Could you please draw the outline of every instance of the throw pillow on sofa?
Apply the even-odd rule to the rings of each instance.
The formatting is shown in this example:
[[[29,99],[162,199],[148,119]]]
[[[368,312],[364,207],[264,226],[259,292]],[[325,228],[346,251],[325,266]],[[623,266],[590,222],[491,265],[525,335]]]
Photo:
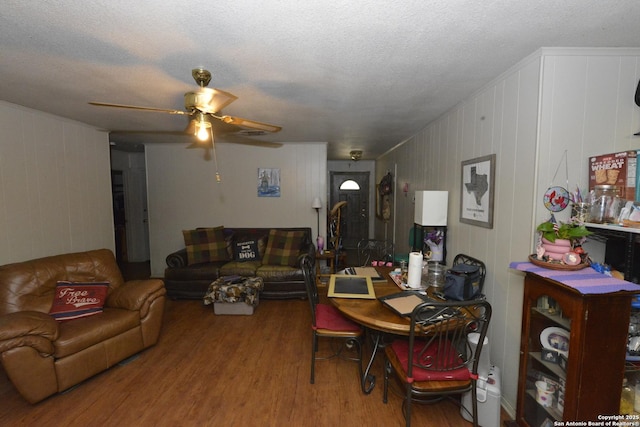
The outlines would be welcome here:
[[[77,282],[59,281],[56,285],[56,289],[53,303],[49,313],[53,317],[58,321],[69,320],[98,314],[103,312],[103,308],[107,297],[109,286],[109,282]]]
[[[298,263],[298,257],[300,254],[300,250],[305,234],[303,231],[289,231],[272,229],[270,231],[262,263],[266,265],[279,265],[295,267]]]
[[[265,252],[268,235],[268,231],[266,231],[264,235],[260,236],[248,234],[245,235],[241,234],[234,234],[234,241],[232,245],[233,251],[233,260],[238,262],[253,261],[261,261]]]
[[[200,228],[193,230],[183,230],[183,234],[187,253],[187,261],[188,265],[218,261],[225,261],[229,260],[229,254],[227,249],[228,241],[225,237],[223,230],[223,226],[212,228]]]

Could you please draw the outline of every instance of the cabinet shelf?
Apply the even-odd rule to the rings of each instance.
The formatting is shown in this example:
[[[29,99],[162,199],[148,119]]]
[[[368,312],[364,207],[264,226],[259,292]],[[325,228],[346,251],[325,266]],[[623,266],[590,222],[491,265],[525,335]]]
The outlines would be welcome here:
[[[524,282],[524,294],[522,312],[522,337],[520,349],[520,364],[516,421],[520,427],[538,427],[546,422],[545,418],[552,418],[558,421],[597,420],[599,414],[618,414],[624,370],[640,368],[626,361],[627,335],[631,310],[631,300],[636,295],[632,292],[614,292],[598,294],[583,294],[557,280],[542,277],[532,272],[527,272]],[[567,357],[563,367],[542,359],[540,335],[544,329],[552,326],[559,326],[571,331]],[[531,381],[539,375],[546,376],[551,380],[559,380],[565,395],[560,409],[555,406],[549,408],[539,405],[535,398],[535,390]],[[550,315],[546,303],[558,310]],[[607,351],[595,351],[605,343]],[[603,395],[602,390],[612,390]]]
[[[542,357],[541,352],[530,352],[530,356],[535,360],[542,364],[549,371],[554,375],[562,379],[566,379],[566,373],[559,365],[545,361]]]
[[[562,420],[563,414],[561,413],[563,412],[558,409],[554,407],[545,407],[541,405],[536,402],[536,405],[541,408],[545,410],[550,417],[551,417],[555,420]],[[527,389],[526,393],[535,401],[536,397],[536,390],[532,389]]]
[[[570,329],[571,325],[571,320],[567,318],[557,314],[551,314],[547,311],[539,308],[533,308],[532,310],[541,315],[545,317],[556,324],[566,329]]]

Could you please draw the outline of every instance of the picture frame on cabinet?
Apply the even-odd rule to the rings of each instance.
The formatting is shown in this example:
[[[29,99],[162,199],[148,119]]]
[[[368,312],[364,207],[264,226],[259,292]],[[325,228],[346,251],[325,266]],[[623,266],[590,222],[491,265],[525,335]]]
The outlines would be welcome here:
[[[463,161],[461,165],[461,187],[460,222],[491,229],[493,228],[495,181],[495,172],[496,154],[489,155]]]

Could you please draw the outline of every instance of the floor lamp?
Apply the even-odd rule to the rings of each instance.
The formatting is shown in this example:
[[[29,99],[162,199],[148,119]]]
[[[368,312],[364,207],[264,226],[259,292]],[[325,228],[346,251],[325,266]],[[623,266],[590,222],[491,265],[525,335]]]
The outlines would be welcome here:
[[[321,235],[320,237],[319,220],[319,212],[322,207],[322,203],[320,197],[315,197],[312,203],[312,208],[316,210],[317,216],[317,248],[320,253],[324,252],[323,251],[324,245],[324,240]]]

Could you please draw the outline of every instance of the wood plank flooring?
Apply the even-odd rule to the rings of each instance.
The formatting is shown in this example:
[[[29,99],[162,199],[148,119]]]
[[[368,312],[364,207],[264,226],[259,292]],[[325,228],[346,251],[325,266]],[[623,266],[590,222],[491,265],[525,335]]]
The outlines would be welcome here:
[[[404,426],[400,398],[391,393],[387,404],[382,403],[382,368],[379,362],[373,369],[379,381],[371,395],[363,395],[360,390],[355,363],[336,359],[316,362],[316,384],[310,384],[310,351],[309,310],[307,301],[298,300],[280,301],[262,300],[253,316],[215,316],[211,306],[204,306],[198,301],[167,301],[163,330],[157,345],[143,352],[136,358],[96,376],[63,394],[55,395],[36,405],[30,405],[19,396],[0,367],[0,426],[89,426],[325,426]],[[454,427],[471,425],[459,415],[459,408],[451,402],[442,402],[435,405],[414,405],[413,422],[415,426]]]

